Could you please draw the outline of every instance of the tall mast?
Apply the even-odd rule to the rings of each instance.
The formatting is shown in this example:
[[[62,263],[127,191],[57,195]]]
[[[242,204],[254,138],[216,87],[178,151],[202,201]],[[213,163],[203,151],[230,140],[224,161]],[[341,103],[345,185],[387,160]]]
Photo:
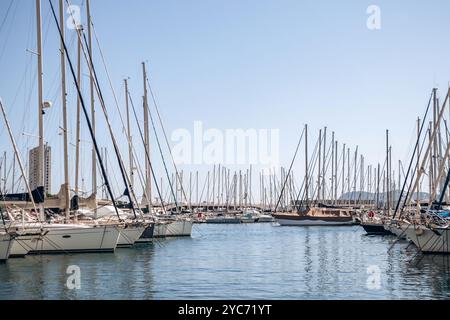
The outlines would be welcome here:
[[[11,192],[12,194],[16,193],[14,192],[15,180],[15,164],[16,160],[15,159],[17,158],[13,157],[12,175],[12,180],[10,193]]]
[[[308,158],[308,126],[309,125],[305,124],[305,197],[306,207],[310,206],[309,205],[309,180],[308,182],[309,177]],[[298,204],[293,204],[296,205]]]
[[[343,162],[342,160],[342,195],[344,195],[345,191],[345,167],[346,149],[346,145],[344,142],[343,146],[342,155]]]
[[[198,170],[196,170],[196,204],[199,205],[199,179]]]
[[[390,213],[390,173],[391,169],[390,166],[389,147],[389,130],[386,130],[386,162],[387,166],[386,181],[386,186],[387,206],[387,214],[389,217]]]
[[[94,80],[93,69],[89,67],[90,75],[90,96],[91,102],[91,124],[94,137],[96,132],[95,106],[94,89]],[[93,62],[92,55],[92,32],[91,19],[90,4],[90,0],[87,0],[86,3],[87,16],[88,34],[88,41],[89,49],[88,47],[89,60]],[[93,198],[96,199],[97,191],[97,180],[96,167],[97,163],[96,154],[95,148],[92,148],[92,190]],[[95,206],[95,216],[96,214],[96,204]]]
[[[357,179],[357,160],[358,150],[358,146],[357,146],[355,151],[354,166],[354,179],[353,190],[354,192],[353,196],[355,197],[354,200],[355,205],[356,203],[356,197]]]
[[[327,127],[324,128],[323,141],[323,154],[322,161],[323,159],[322,172],[322,201],[325,201],[325,188],[326,190],[325,184],[326,164],[326,160],[327,154],[326,147],[327,129]]]
[[[75,172],[75,193],[78,197],[79,193],[79,183],[80,149],[80,141],[81,119],[81,100],[79,95],[77,95],[77,105],[76,128],[76,149]],[[81,45],[82,47],[81,38],[82,26],[78,26],[80,27],[76,31],[80,34],[77,38],[77,84],[80,89],[81,87],[82,78],[81,55]]]
[[[3,168],[3,193],[6,194],[7,192],[6,188],[7,174],[7,153],[8,152],[4,151],[4,155],[3,159],[4,163]]]
[[[144,107],[144,139],[145,147],[147,151],[149,156],[145,162],[145,178],[146,176],[145,185],[145,194],[147,198],[146,207],[150,212],[152,195],[151,194],[151,176],[150,178],[151,170],[151,164],[149,159],[150,155],[150,144],[149,123],[149,119],[148,114],[149,116],[148,105],[148,94],[146,82],[147,80],[147,74],[145,62],[142,63],[143,73],[144,95],[143,109]],[[178,180],[178,175],[176,175],[176,183]]]
[[[319,138],[318,157],[318,181],[317,179],[318,186],[318,190],[317,199],[319,203],[320,201],[321,197],[321,153],[322,147],[321,149],[322,137],[322,129],[320,129],[319,132]]]
[[[44,181],[44,152],[45,148],[44,143],[43,111],[43,63],[42,36],[41,6],[41,0],[36,0],[36,10],[37,32],[37,50],[38,64],[37,68],[38,84],[38,115],[39,137],[38,160],[38,187],[43,187],[44,190],[43,195],[43,199],[39,199],[40,218],[42,222],[45,218],[44,213],[45,186]]]
[[[330,200],[332,201],[334,197],[334,193],[333,195],[334,190],[334,186],[335,166],[334,158],[335,150],[335,134],[333,130],[332,135],[332,148],[331,161],[332,165],[331,180],[331,195]]]
[[[334,188],[334,194],[333,198],[335,205],[337,202],[337,198],[338,180],[338,173],[337,175],[338,169],[338,141],[335,141],[335,160],[334,158],[335,164],[335,172],[334,181],[335,179]]]
[[[350,148],[347,148],[347,182],[348,200],[348,205],[350,206],[351,197],[350,192],[351,188],[350,175]]]
[[[129,161],[130,183],[132,188],[134,189],[134,162],[132,146],[132,137],[131,133],[130,116],[129,108],[128,87],[128,80],[124,78],[125,92],[125,101],[127,117],[127,127],[128,143]]]
[[[380,175],[380,164],[379,162],[377,167],[376,182],[376,207],[378,210],[379,206],[379,199]]]
[[[64,46],[65,36],[64,4],[63,0],[59,0],[59,11],[60,19],[61,39],[60,51],[61,59],[61,92],[62,96],[63,116],[63,133],[64,155],[64,186],[63,190],[65,197],[65,220],[67,224],[70,219],[70,183],[69,179],[68,156],[68,134],[67,115],[66,82],[66,66]]]

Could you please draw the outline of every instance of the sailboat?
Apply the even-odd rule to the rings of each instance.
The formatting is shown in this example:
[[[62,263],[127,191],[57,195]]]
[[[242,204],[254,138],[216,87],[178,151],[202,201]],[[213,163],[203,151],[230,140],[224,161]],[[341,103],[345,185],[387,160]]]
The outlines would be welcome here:
[[[316,203],[312,202],[309,196],[309,192],[312,176],[309,170],[308,145],[308,127],[306,124],[300,138],[293,158],[276,205],[273,216],[278,224],[282,226],[345,226],[354,224],[353,214],[351,209],[334,205],[327,205],[321,202],[318,198]],[[277,212],[280,203],[297,154],[302,141],[303,134],[305,138],[305,176],[302,187],[302,201],[296,200],[293,206],[293,210],[284,210]],[[326,130],[322,138],[322,130],[320,130],[318,144],[319,148],[318,164],[319,162],[318,176],[319,174],[317,197],[320,196],[320,188],[325,191],[325,164],[320,171],[320,163],[325,163],[326,157],[325,148]],[[334,154],[331,155],[331,161],[333,164],[333,170],[337,170],[337,150],[334,149],[338,142],[333,141],[332,145]],[[322,160],[320,154],[322,140],[324,153]],[[336,174],[332,171],[332,180],[335,184]],[[337,194],[333,189],[333,197]],[[298,198],[300,198],[301,193],[299,192]]]

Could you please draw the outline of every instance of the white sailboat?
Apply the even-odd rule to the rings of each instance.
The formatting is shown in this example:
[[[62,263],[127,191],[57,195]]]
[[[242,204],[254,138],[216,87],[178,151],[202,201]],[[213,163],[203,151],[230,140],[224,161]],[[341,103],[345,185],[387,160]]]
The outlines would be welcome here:
[[[117,244],[120,233],[119,228],[113,225],[100,225],[94,226],[75,224],[50,224],[31,223],[20,226],[28,232],[42,232],[41,237],[23,237],[18,241],[14,241],[11,251],[16,255],[28,249],[28,254],[61,253],[76,253],[99,252],[114,252]]]

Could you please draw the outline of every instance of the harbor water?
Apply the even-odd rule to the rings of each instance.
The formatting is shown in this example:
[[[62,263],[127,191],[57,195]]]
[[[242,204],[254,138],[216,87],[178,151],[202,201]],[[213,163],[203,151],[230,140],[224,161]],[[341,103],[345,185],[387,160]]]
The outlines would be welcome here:
[[[394,237],[366,236],[361,226],[343,227],[283,227],[267,224],[216,225],[202,224],[194,226],[192,237],[156,240],[153,244],[140,245],[129,249],[117,249],[115,254],[41,255],[9,260],[0,266],[0,299],[370,299],[450,299],[450,259],[446,256],[422,256],[414,246],[405,241],[396,242]],[[70,282],[75,273],[79,282]],[[73,283],[78,283],[79,287],[74,288]]]

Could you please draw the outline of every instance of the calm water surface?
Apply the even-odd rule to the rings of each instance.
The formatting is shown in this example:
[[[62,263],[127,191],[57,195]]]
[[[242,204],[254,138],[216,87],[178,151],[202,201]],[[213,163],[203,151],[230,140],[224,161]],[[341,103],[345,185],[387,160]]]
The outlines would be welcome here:
[[[251,224],[247,225],[195,225],[192,238],[168,239],[130,249],[118,249],[115,254],[43,255],[9,260],[6,264],[0,265],[0,299],[418,299],[450,299],[450,258],[443,256],[422,256],[406,241],[394,243],[394,237],[371,237],[365,235],[361,227],[281,227],[268,224]],[[67,268],[72,265],[80,266],[81,274],[81,290],[69,290],[66,285]],[[369,278],[368,270],[380,271],[379,277]]]

